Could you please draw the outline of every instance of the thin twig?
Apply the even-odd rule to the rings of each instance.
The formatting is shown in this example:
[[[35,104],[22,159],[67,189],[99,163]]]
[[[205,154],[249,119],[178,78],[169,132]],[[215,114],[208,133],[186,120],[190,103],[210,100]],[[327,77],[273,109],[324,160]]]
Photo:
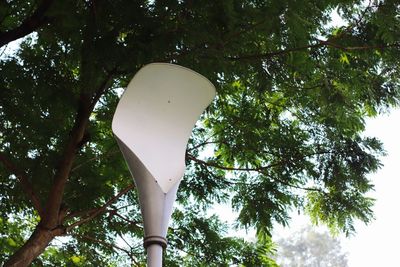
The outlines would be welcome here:
[[[0,153],[0,160],[7,169],[18,178],[19,181],[25,194],[31,202],[33,206],[37,211],[40,217],[44,216],[43,215],[43,211],[40,200],[39,199],[33,189],[33,185],[30,183],[28,178],[24,172],[18,169],[16,165],[4,155],[5,154]]]
[[[197,158],[192,155],[188,153],[186,154],[187,158],[191,160],[206,166],[213,167],[219,169],[230,171],[254,171],[258,172],[266,169],[271,168],[275,166],[278,166],[282,164],[281,162],[275,163],[265,166],[254,168],[248,168],[232,167],[228,167],[224,166],[211,162],[207,162]]]
[[[373,1],[369,0],[369,2],[367,6],[362,12],[358,18],[347,26],[344,30],[337,35],[332,38],[336,39],[342,36],[346,33],[348,33],[355,27],[359,26],[360,22],[362,21],[365,16],[367,12],[372,6],[372,2]]]
[[[131,225],[136,226],[134,227],[139,227],[138,224],[140,222],[130,220],[120,214],[115,210],[114,209],[113,215],[114,215],[129,223]]]
[[[121,247],[114,244],[109,243],[99,239],[97,239],[87,235],[75,234],[70,234],[70,235],[81,239],[85,239],[92,242],[97,243],[112,249],[116,249],[125,252],[134,263],[136,266],[140,266],[137,260],[135,259],[130,251],[126,249]]]
[[[220,144],[223,142],[213,141],[206,141],[204,142],[203,142],[192,147],[190,147],[189,146],[188,151],[192,151],[201,147],[204,146],[211,144]]]
[[[188,153],[187,154],[188,159],[189,159],[205,166],[211,167],[224,170],[232,171],[257,172],[263,175],[267,176],[271,179],[282,184],[293,188],[309,191],[315,191],[322,192],[321,190],[317,188],[305,187],[294,185],[289,182],[284,181],[275,177],[271,177],[268,173],[264,172],[269,168],[281,165],[285,163],[285,161],[283,161],[268,165],[263,167],[253,168],[245,168],[227,167],[213,163],[214,162],[207,162],[194,157],[194,156]],[[318,151],[318,152],[310,154],[311,155],[305,155],[305,157],[309,157],[324,154],[328,154],[333,152],[330,151]]]
[[[92,209],[80,211],[72,212],[66,215],[65,220],[66,220],[76,217],[81,217],[85,215],[92,214],[98,210],[100,208],[92,208]]]
[[[101,97],[106,92],[109,87],[110,89],[109,82],[113,80],[112,79],[115,74],[115,72],[117,68],[115,66],[112,70],[108,71],[107,70],[107,75],[96,91],[96,92],[92,100],[90,107],[91,110],[93,110],[95,106]]]
[[[6,50],[7,50],[8,45],[7,43],[4,47],[3,51],[0,53],[0,59],[2,57]]]
[[[72,224],[67,227],[66,228],[66,232],[70,231],[73,228],[80,225],[85,223],[91,220],[105,211],[108,206],[109,206],[123,195],[130,191],[134,187],[133,183],[122,190],[116,195],[109,200],[102,206],[97,209],[97,210],[87,217]]]
[[[121,238],[128,247],[132,250],[133,248],[125,239],[120,231],[116,231],[117,235]],[[110,220],[111,225],[115,227],[115,224],[111,221]],[[117,212],[113,213],[116,214],[116,213]],[[117,226],[116,229],[118,228]]]
[[[248,60],[264,58],[271,58],[283,55],[292,52],[296,52],[309,49],[318,48],[324,45],[320,41],[319,43],[297,47],[284,49],[266,53],[254,54],[243,55],[233,56],[227,57],[226,59],[234,61],[244,60]]]
[[[71,169],[71,172],[73,172],[77,170],[87,164],[102,157],[103,159],[116,154],[119,153],[119,150],[114,151],[110,152],[111,150],[102,155],[97,155],[79,164],[78,164]]]
[[[124,242],[131,250],[133,249],[131,245],[127,242],[121,233],[118,233],[118,235]]]
[[[360,51],[365,50],[378,49],[383,50],[381,49],[396,47],[400,47],[400,44],[396,43],[384,45],[375,45],[367,46],[369,45],[359,46],[348,46],[348,47],[340,45],[329,40],[318,40],[318,43],[310,45],[284,49],[276,51],[266,53],[254,54],[243,55],[228,57],[226,59],[234,61],[247,60],[251,60],[264,58],[271,58],[279,56],[284,55],[291,52],[297,52],[309,49],[314,49],[322,47],[330,47],[345,51]]]
[[[237,31],[227,35],[225,40],[221,40],[221,42],[213,42],[215,43],[203,42],[199,44],[198,44],[191,48],[189,47],[185,49],[187,50],[172,53],[172,54],[165,58],[161,58],[155,61],[160,62],[170,62],[179,58],[181,58],[196,52],[203,50],[209,50],[210,48],[214,48],[219,49],[224,46],[226,45],[232,40],[244,33],[246,33],[257,27],[262,24],[268,21],[267,19],[264,19],[260,21],[250,25],[246,25],[246,27],[241,28]]]

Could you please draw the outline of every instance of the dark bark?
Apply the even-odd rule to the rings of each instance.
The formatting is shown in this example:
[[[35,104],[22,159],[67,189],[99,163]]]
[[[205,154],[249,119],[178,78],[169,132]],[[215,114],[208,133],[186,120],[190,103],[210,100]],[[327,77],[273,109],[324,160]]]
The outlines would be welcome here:
[[[90,115],[94,109],[95,105],[108,87],[113,74],[110,72],[99,87],[94,91],[92,95],[86,94],[82,94],[79,101],[78,111],[75,118],[75,122],[63,152],[56,172],[53,178],[53,183],[47,199],[46,204],[43,210],[43,217],[33,233],[26,243],[11,256],[4,266],[29,266],[46,248],[55,236],[65,234],[67,228],[63,224],[66,214],[66,210],[62,204],[64,189],[70,175],[74,160],[78,150],[82,143],[89,119]],[[130,187],[121,193],[121,195],[129,191]],[[100,211],[96,216],[101,213]]]
[[[101,84],[94,88],[88,86],[93,79],[91,75],[80,77],[87,83],[82,83],[80,98],[78,104],[77,112],[75,116],[75,121],[60,157],[52,182],[50,191],[44,204],[40,222],[36,227],[34,232],[25,244],[6,262],[5,266],[29,266],[46,248],[55,236],[65,234],[67,228],[63,226],[66,214],[66,210],[62,204],[65,186],[70,175],[77,153],[82,145],[84,145],[84,138],[89,120],[90,115],[99,99],[105,92],[109,86],[113,75],[112,70],[106,76]],[[45,12],[54,0],[43,0],[33,15],[22,23],[19,27],[14,30],[6,32],[11,34],[14,31],[13,38],[17,36],[22,37],[24,33],[35,30],[43,21]],[[4,40],[11,41],[5,37],[4,33],[0,33],[0,45],[4,44]],[[82,54],[82,61],[85,62],[89,58],[90,54]],[[86,72],[90,66],[82,66],[82,72]],[[100,209],[100,211],[91,216],[90,219],[101,213],[104,209]],[[85,40],[85,44],[88,38],[90,41],[92,37],[90,34]],[[129,188],[122,193],[126,193],[131,188]],[[81,223],[77,223],[73,226],[77,226]],[[96,73],[101,75],[101,71]],[[85,50],[85,45],[82,49]],[[82,223],[86,222],[85,219]]]
[[[31,33],[37,29],[41,26],[46,22],[45,14],[53,2],[55,0],[43,0],[33,14],[22,22],[19,26],[15,28],[5,32],[0,32],[0,47],[1,47],[13,41],[23,37]]]
[[[79,221],[72,224],[65,228],[62,224],[66,216],[65,209],[62,208],[59,212],[58,222],[58,226],[53,229],[48,229],[44,227],[40,222],[31,236],[28,240],[15,254],[11,256],[5,264],[4,267],[20,267],[29,266],[46,248],[54,238],[54,237],[66,234],[72,229],[91,220],[101,214],[113,203],[123,195],[130,191],[135,186],[132,184],[121,190],[121,191],[117,194],[109,200],[102,206],[96,209],[93,213]],[[132,256],[131,254],[128,255]]]
[[[53,179],[53,184],[47,200],[43,215],[40,222],[31,236],[25,244],[6,262],[4,266],[9,266],[18,267],[29,266],[35,258],[37,258],[45,249],[53,239],[55,236],[64,234],[65,229],[62,225],[67,211],[62,206],[63,192],[71,170],[73,162],[76,156],[76,150],[83,137],[91,111],[90,106],[92,99],[88,98],[86,99],[81,99],[81,101],[72,132],[64,151],[57,171]]]
[[[90,215],[84,218],[83,219],[72,224],[67,227],[67,231],[71,230],[71,229],[87,222],[91,220],[100,214],[104,213],[108,207],[123,195],[130,191],[134,186],[135,185],[131,184],[119,192],[119,193],[109,200],[102,206],[93,211]]]
[[[58,168],[56,173],[53,179],[53,183],[46,203],[47,203],[42,221],[43,226],[48,229],[52,229],[57,226],[61,204],[62,202],[64,189],[72,167],[73,162],[76,156],[76,151],[80,144],[85,133],[87,124],[92,110],[90,106],[92,100],[88,97],[82,96],[80,102],[79,109],[75,120],[75,124],[72,130],[70,138],[66,146]]]
[[[4,266],[11,266],[16,267],[29,266],[35,258],[37,258],[45,249],[56,235],[61,235],[65,233],[65,229],[62,225],[66,214],[66,210],[62,203],[64,188],[69,176],[76,153],[78,145],[81,142],[87,126],[88,120],[94,106],[90,97],[82,97],[76,117],[75,123],[59,164],[58,170],[53,179],[53,184],[47,200],[47,204],[42,212],[41,221],[36,227],[33,233],[23,246],[16,251],[8,260]]]
[[[20,267],[29,266],[33,260],[39,256],[45,249],[49,244],[54,237],[60,235],[64,233],[64,229],[60,228],[57,228],[53,230],[49,230],[44,228],[42,228],[39,224],[28,240],[15,254],[10,257],[4,265],[4,267]]]

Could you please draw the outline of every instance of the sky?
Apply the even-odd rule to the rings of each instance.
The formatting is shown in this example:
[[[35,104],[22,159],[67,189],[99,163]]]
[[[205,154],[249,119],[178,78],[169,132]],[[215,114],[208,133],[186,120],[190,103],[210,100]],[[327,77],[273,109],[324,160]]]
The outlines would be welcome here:
[[[383,143],[388,156],[381,160],[384,165],[378,172],[370,176],[375,185],[375,191],[372,195],[376,200],[374,211],[376,219],[367,226],[360,223],[356,225],[357,234],[353,237],[349,239],[342,238],[343,247],[349,252],[349,267],[370,267],[383,266],[388,267],[395,266],[399,266],[398,253],[399,248],[400,232],[399,221],[400,217],[398,208],[400,203],[400,126],[400,109],[392,111],[389,115],[383,115],[367,121],[366,135],[378,137]]]
[[[383,166],[379,171],[369,176],[375,186],[375,191],[369,195],[377,200],[373,208],[375,220],[367,225],[363,223],[359,222],[355,224],[356,232],[352,237],[339,236],[343,248],[348,254],[348,267],[375,267],[379,266],[392,267],[400,266],[399,261],[399,251],[400,229],[399,224],[400,214],[399,215],[400,196],[400,109],[390,110],[390,113],[381,115],[367,120],[365,134],[367,136],[376,137],[383,142],[387,155],[381,159]],[[274,235],[281,236],[289,236],[292,232],[300,229],[310,223],[307,217],[294,214],[289,228],[284,228],[277,226]],[[332,25],[338,26],[347,24],[338,16],[336,9],[332,14]]]
[[[377,137],[383,142],[387,155],[381,159],[383,166],[379,171],[369,176],[375,185],[375,191],[369,195],[375,198],[376,202],[373,209],[376,219],[367,225],[363,223],[359,222],[355,224],[356,232],[352,237],[339,236],[343,250],[348,253],[348,267],[375,267],[380,266],[391,267],[399,266],[398,252],[399,248],[400,232],[399,221],[400,217],[398,207],[400,202],[400,125],[400,109],[390,111],[390,114],[381,115],[375,118],[367,120],[365,135]],[[289,228],[284,228],[277,226],[274,232],[274,237],[285,237],[307,225],[309,221],[307,217],[294,214]]]

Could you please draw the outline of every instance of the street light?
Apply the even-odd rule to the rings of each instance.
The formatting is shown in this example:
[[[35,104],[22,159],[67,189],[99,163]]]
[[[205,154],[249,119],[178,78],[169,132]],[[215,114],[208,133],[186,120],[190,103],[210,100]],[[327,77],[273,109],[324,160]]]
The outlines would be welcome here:
[[[201,114],[211,102],[215,96],[215,88],[206,78],[191,70],[177,65],[161,63],[153,63],[143,67],[133,78],[119,101],[112,123],[112,129],[133,177],[138,191],[144,226],[144,246],[147,251],[147,262],[149,267],[157,267],[162,266],[162,253],[167,244],[166,235],[178,187],[185,170],[185,155],[187,143],[196,122]]]

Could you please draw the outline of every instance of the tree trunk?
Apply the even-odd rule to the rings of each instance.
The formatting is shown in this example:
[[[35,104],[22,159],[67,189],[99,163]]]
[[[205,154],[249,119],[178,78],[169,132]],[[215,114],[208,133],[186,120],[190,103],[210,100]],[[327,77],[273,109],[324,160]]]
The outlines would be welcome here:
[[[37,258],[45,249],[54,238],[56,236],[62,234],[63,230],[59,228],[52,230],[43,229],[39,223],[35,230],[25,244],[5,262],[4,267],[22,267],[29,266],[35,258]]]
[[[64,189],[71,171],[72,165],[75,158],[77,150],[84,142],[84,136],[90,116],[97,102],[108,87],[113,74],[109,73],[106,78],[95,91],[93,95],[81,93],[78,111],[76,115],[75,122],[70,134],[70,138],[62,154],[59,166],[53,178],[53,183],[47,199],[47,204],[44,209],[38,209],[40,213],[44,213],[41,217],[41,221],[36,227],[33,233],[23,246],[14,253],[5,263],[3,267],[22,267],[29,266],[46,248],[53,239],[57,236],[65,234],[67,228],[62,225],[66,214],[67,210],[62,204]],[[52,0],[43,0],[43,3],[54,1]]]

